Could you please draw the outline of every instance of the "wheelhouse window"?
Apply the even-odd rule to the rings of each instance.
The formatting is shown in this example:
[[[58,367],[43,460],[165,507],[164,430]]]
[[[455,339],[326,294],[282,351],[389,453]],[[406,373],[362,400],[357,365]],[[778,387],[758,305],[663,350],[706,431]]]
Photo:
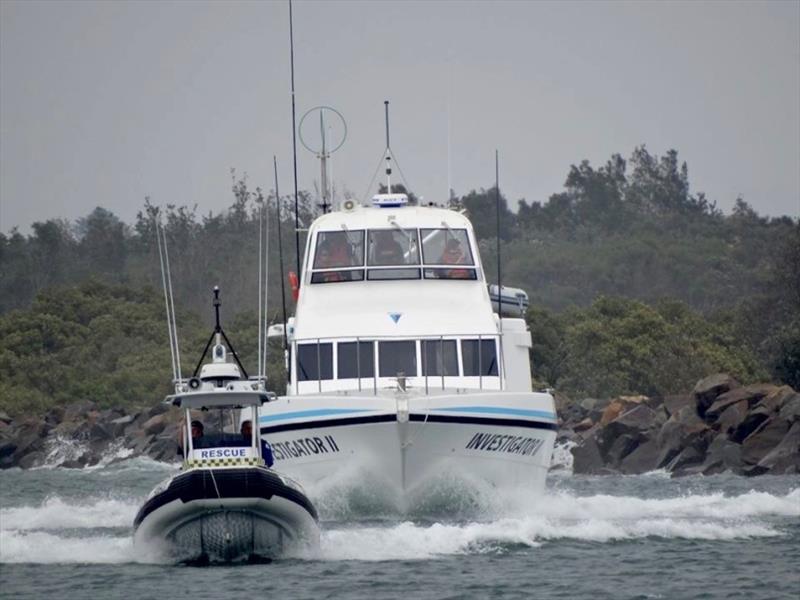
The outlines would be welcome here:
[[[470,340],[461,340],[464,376],[498,376],[498,370],[495,340],[481,340],[474,339]]]
[[[405,229],[394,228],[390,229],[368,230],[368,266],[391,266],[420,265],[419,248],[416,229]]]
[[[357,342],[339,342],[337,348],[338,353],[337,360],[337,375],[338,379],[348,379],[370,377],[374,377],[374,342],[370,341],[361,341]]]
[[[332,283],[350,281],[363,281],[364,277],[364,273],[363,269],[358,269],[354,270],[343,270],[327,271],[313,272],[311,279],[311,283]]]
[[[298,344],[297,357],[297,372],[299,381],[307,381],[328,380],[333,379],[332,344],[330,343],[311,344]]]
[[[368,269],[367,275],[367,279],[372,281],[389,280],[397,280],[420,279],[420,269],[416,268],[386,268],[382,269]]]
[[[436,376],[458,376],[458,361],[456,344],[456,340],[423,340],[421,349],[422,353],[423,375]]]
[[[422,239],[423,257],[425,265],[461,265],[474,266],[474,261],[465,229],[434,228],[430,229],[420,229]]]
[[[402,372],[407,376],[412,377],[417,375],[416,341],[383,341],[379,343],[379,375],[382,377],[395,377]]]
[[[314,263],[313,267],[315,270],[336,268],[357,267],[364,265],[364,230],[358,231],[329,231],[319,232],[317,236]]]

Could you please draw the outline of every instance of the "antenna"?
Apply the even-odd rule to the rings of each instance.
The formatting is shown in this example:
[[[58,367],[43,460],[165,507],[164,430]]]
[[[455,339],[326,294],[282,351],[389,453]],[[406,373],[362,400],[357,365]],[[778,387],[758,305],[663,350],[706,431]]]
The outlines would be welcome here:
[[[275,155],[273,158],[275,184],[275,189],[277,216],[278,247],[280,271],[280,280],[283,326],[283,347],[285,351],[288,347],[288,343],[286,329],[287,315],[286,306],[284,277],[284,267],[282,246],[281,211],[281,200],[278,185],[277,163]]]
[[[177,382],[180,378],[180,370],[177,337],[175,326],[174,311],[174,305],[171,301],[171,278],[168,285],[168,254],[166,254],[166,237],[160,224],[160,213],[156,212],[154,219],[156,238],[159,255],[163,287],[170,345],[171,357],[173,376],[173,382]]]
[[[302,279],[300,267],[300,239],[299,216],[298,184],[297,165],[297,142],[295,88],[294,65],[293,22],[292,0],[289,0],[289,18],[290,40],[290,62],[291,84],[291,103],[292,111],[293,151],[294,193],[295,231],[296,259],[298,282]]]
[[[496,206],[496,223],[497,245],[497,271],[498,315],[501,311],[501,286],[502,280],[501,263],[500,224],[500,202],[499,179],[499,153],[496,148],[495,154],[496,188],[495,186]]]
[[[318,106],[308,110],[299,121],[298,132],[301,143],[306,149],[315,154],[320,161],[320,188],[318,192],[321,201],[318,205],[324,214],[328,213],[332,204],[331,178],[329,176],[329,160],[332,154],[342,146],[347,136],[347,126],[344,118],[338,110],[328,106]],[[333,114],[336,132],[329,140],[329,132],[332,128],[330,122],[325,120],[328,113]],[[313,114],[319,112],[319,130],[313,126],[314,119],[307,119]]]
[[[391,159],[389,119],[389,100],[384,100],[385,108],[385,118],[386,140],[386,154],[385,158],[386,162],[386,169],[385,171],[387,179],[387,193],[392,194],[391,183],[391,175],[392,171],[391,166]]]

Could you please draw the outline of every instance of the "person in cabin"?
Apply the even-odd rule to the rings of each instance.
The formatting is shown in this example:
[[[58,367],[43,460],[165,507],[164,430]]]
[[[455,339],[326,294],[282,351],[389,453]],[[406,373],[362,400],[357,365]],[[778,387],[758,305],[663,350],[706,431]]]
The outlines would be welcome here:
[[[261,447],[261,454],[267,466],[270,467],[274,464],[274,457],[270,446],[263,438],[260,439]],[[252,423],[250,420],[246,420],[241,423],[240,430],[243,440],[248,446],[252,444]]]
[[[198,420],[191,420],[191,428],[192,446],[197,448],[198,441],[204,436],[204,426],[202,422]],[[177,450],[177,455],[184,455],[183,441],[184,441],[183,435],[181,435],[179,444]]]
[[[401,244],[396,241],[392,230],[377,230],[373,232],[374,249],[373,247],[373,264],[381,266],[384,265],[392,265],[405,264],[404,252]]]
[[[440,264],[451,264],[453,265],[466,264],[466,258],[461,247],[461,243],[455,238],[449,238],[446,243],[439,261]],[[452,269],[447,272],[446,277],[452,279],[465,279],[469,277],[469,272],[465,269]]]
[[[343,235],[338,234],[328,236],[319,246],[319,255],[316,268],[336,268],[350,266],[352,265],[352,255],[350,247]],[[344,281],[344,274],[340,272],[328,272],[323,275],[324,281],[329,282]]]

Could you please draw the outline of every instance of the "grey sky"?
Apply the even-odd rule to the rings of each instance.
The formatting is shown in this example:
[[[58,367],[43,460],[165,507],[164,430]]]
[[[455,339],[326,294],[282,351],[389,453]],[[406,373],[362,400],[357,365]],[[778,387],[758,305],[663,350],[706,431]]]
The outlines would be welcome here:
[[[511,199],[543,200],[561,189],[570,165],[587,158],[598,167],[617,151],[627,157],[638,143],[660,154],[673,147],[689,165],[692,191],[704,191],[727,212],[739,193],[762,214],[800,216],[800,2],[623,3],[316,2],[295,2],[297,118],[312,106],[325,103],[339,109],[348,121],[349,139],[332,160],[336,185],[363,196],[383,149],[383,99],[391,100],[392,146],[413,191],[431,201],[446,199],[448,179],[447,124],[450,106],[452,185],[458,194],[493,184],[493,149],[501,152],[501,187]],[[229,167],[248,172],[251,183],[272,188],[271,155],[278,155],[282,193],[292,190],[287,6],[286,2],[2,2],[0,6],[0,232],[56,216],[75,219],[100,204],[131,223],[146,194],[156,203],[197,204],[200,212],[217,211],[231,204]],[[319,172],[313,155],[299,150],[300,186],[310,189]]]

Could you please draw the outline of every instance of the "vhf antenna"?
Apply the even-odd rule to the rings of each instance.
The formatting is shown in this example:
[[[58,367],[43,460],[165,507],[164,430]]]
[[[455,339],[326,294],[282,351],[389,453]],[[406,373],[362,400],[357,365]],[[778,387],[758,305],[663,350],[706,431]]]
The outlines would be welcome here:
[[[385,108],[385,119],[386,141],[386,154],[385,158],[386,162],[386,169],[385,171],[387,179],[387,193],[392,194],[391,183],[391,175],[392,171],[391,166],[390,132],[389,125],[389,100],[384,100]]]

